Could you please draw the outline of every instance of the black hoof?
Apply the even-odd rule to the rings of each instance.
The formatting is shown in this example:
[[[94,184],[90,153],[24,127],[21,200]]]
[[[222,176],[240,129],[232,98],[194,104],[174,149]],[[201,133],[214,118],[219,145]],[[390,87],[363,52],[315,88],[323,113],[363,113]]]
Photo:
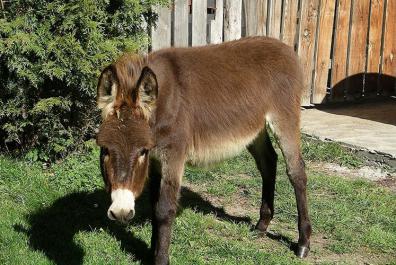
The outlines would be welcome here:
[[[269,225],[270,221],[260,220],[259,220],[254,228],[260,232],[264,233],[267,232],[267,229]]]
[[[260,221],[256,224],[255,229],[258,230],[260,232],[261,232],[265,233],[267,230],[268,226],[269,225],[265,223],[267,222],[261,221]]]
[[[307,257],[308,254],[310,250],[309,247],[303,246],[298,246],[297,249],[296,254],[299,258],[303,258]]]

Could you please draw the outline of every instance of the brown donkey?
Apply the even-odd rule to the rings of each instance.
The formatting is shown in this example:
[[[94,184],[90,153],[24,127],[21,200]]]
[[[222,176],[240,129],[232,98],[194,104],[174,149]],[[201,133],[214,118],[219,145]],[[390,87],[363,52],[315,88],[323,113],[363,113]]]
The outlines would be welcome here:
[[[108,211],[109,218],[126,223],[133,217],[135,200],[141,193],[150,167],[150,175],[161,176],[158,191],[153,191],[153,226],[152,247],[156,264],[169,264],[168,254],[171,237],[171,226],[176,214],[177,204],[185,163],[204,165],[221,160],[236,154],[246,147],[252,155],[262,176],[262,201],[259,220],[256,227],[260,231],[266,230],[274,214],[274,192],[277,158],[266,129],[266,123],[270,126],[277,138],[287,165],[287,174],[294,188],[297,203],[299,236],[297,256],[305,257],[309,251],[311,228],[307,207],[306,188],[307,179],[300,148],[300,100],[303,88],[302,74],[298,58],[291,48],[277,40],[264,37],[254,37],[211,46],[188,48],[171,48],[153,52],[147,56],[125,55],[102,71],[98,86],[98,106],[102,109],[103,121],[96,142],[102,147],[101,160],[102,171],[106,186],[111,195],[112,203]]]

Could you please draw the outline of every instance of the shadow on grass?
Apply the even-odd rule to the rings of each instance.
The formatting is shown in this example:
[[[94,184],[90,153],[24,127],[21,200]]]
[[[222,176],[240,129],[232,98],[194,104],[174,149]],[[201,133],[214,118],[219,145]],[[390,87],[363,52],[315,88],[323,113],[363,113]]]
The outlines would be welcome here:
[[[269,238],[275,241],[277,241],[285,245],[292,251],[296,254],[297,254],[298,246],[298,244],[288,237],[285,236],[277,233],[271,232],[266,232],[265,235]]]
[[[136,237],[132,232],[128,231],[122,226],[108,220],[106,216],[107,207],[110,205],[109,196],[104,190],[98,190],[90,193],[86,192],[73,193],[61,198],[57,200],[48,207],[39,210],[27,216],[27,220],[30,228],[28,229],[19,225],[14,225],[14,229],[19,232],[26,233],[29,237],[29,243],[31,248],[36,251],[41,251],[51,260],[60,265],[76,265],[83,264],[84,250],[73,241],[74,235],[82,231],[90,231],[103,229],[107,231],[118,240],[120,241],[122,250],[131,254],[139,261],[143,264],[150,264],[152,263],[149,245],[144,241]],[[181,207],[179,212],[186,208],[190,208],[205,214],[213,214],[221,219],[233,222],[242,222],[250,224],[250,218],[246,217],[239,217],[228,215],[223,208],[219,208],[214,206],[198,194],[187,188],[183,187],[181,194]],[[131,224],[132,226],[142,224],[150,220],[151,213],[148,192],[145,192],[142,196],[136,203],[136,216]]]

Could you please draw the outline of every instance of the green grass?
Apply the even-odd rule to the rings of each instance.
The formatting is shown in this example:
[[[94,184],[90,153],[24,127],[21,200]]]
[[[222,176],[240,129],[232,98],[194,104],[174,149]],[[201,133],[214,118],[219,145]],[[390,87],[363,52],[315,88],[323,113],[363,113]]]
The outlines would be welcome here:
[[[328,264],[353,264],[367,262],[371,264],[396,264],[396,195],[372,183],[361,180],[351,180],[328,175],[319,171],[309,171],[308,189],[313,232],[311,256],[305,260],[296,258],[290,248],[297,239],[296,209],[293,191],[286,175],[283,160],[279,162],[275,201],[276,213],[273,223],[270,227],[273,237],[263,237],[250,229],[257,220],[260,200],[261,179],[252,159],[246,152],[211,169],[187,168],[184,180],[188,187],[183,189],[179,215],[175,221],[171,251],[171,264],[305,264],[309,263]],[[42,169],[39,163],[31,163],[0,156],[0,264],[148,264],[150,237],[149,212],[147,198],[145,194],[137,203],[137,216],[127,228],[108,221],[105,213],[109,203],[109,197],[102,189],[103,185],[98,166],[98,149],[85,155],[74,155],[46,170]],[[338,147],[328,149],[312,144],[311,148],[319,151],[338,162],[359,160],[350,154],[340,153],[331,155]],[[315,160],[315,153],[309,153],[310,160]],[[319,160],[327,160],[320,154]]]
[[[334,163],[351,168],[355,168],[363,165],[364,163],[363,159],[355,154],[351,149],[346,148],[342,146],[336,142],[325,142],[315,138],[309,136],[303,135],[302,140],[302,149],[304,154],[304,158],[309,161],[317,161]]]

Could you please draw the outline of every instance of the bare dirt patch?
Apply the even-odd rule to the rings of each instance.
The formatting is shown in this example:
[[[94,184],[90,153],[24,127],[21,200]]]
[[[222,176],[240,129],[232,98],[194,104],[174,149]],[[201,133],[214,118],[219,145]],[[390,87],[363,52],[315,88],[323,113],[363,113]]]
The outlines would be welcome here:
[[[350,168],[336,164],[332,163],[317,162],[313,162],[308,164],[308,168],[315,171],[322,172],[327,174],[339,176],[348,179],[360,179],[358,178],[369,180],[393,192],[396,192],[396,173],[392,173],[383,168],[378,168],[369,166],[365,166],[358,168]]]
[[[391,177],[396,177],[396,176],[392,176],[392,174],[384,169],[371,167],[369,166],[365,166],[358,168],[350,168],[332,163],[317,162],[313,163],[309,163],[309,168],[312,169],[319,170],[331,174],[349,178],[362,178],[367,179],[373,181],[377,181],[385,179]]]
[[[394,175],[393,177],[389,177],[376,181],[376,183],[396,193],[396,178]]]

